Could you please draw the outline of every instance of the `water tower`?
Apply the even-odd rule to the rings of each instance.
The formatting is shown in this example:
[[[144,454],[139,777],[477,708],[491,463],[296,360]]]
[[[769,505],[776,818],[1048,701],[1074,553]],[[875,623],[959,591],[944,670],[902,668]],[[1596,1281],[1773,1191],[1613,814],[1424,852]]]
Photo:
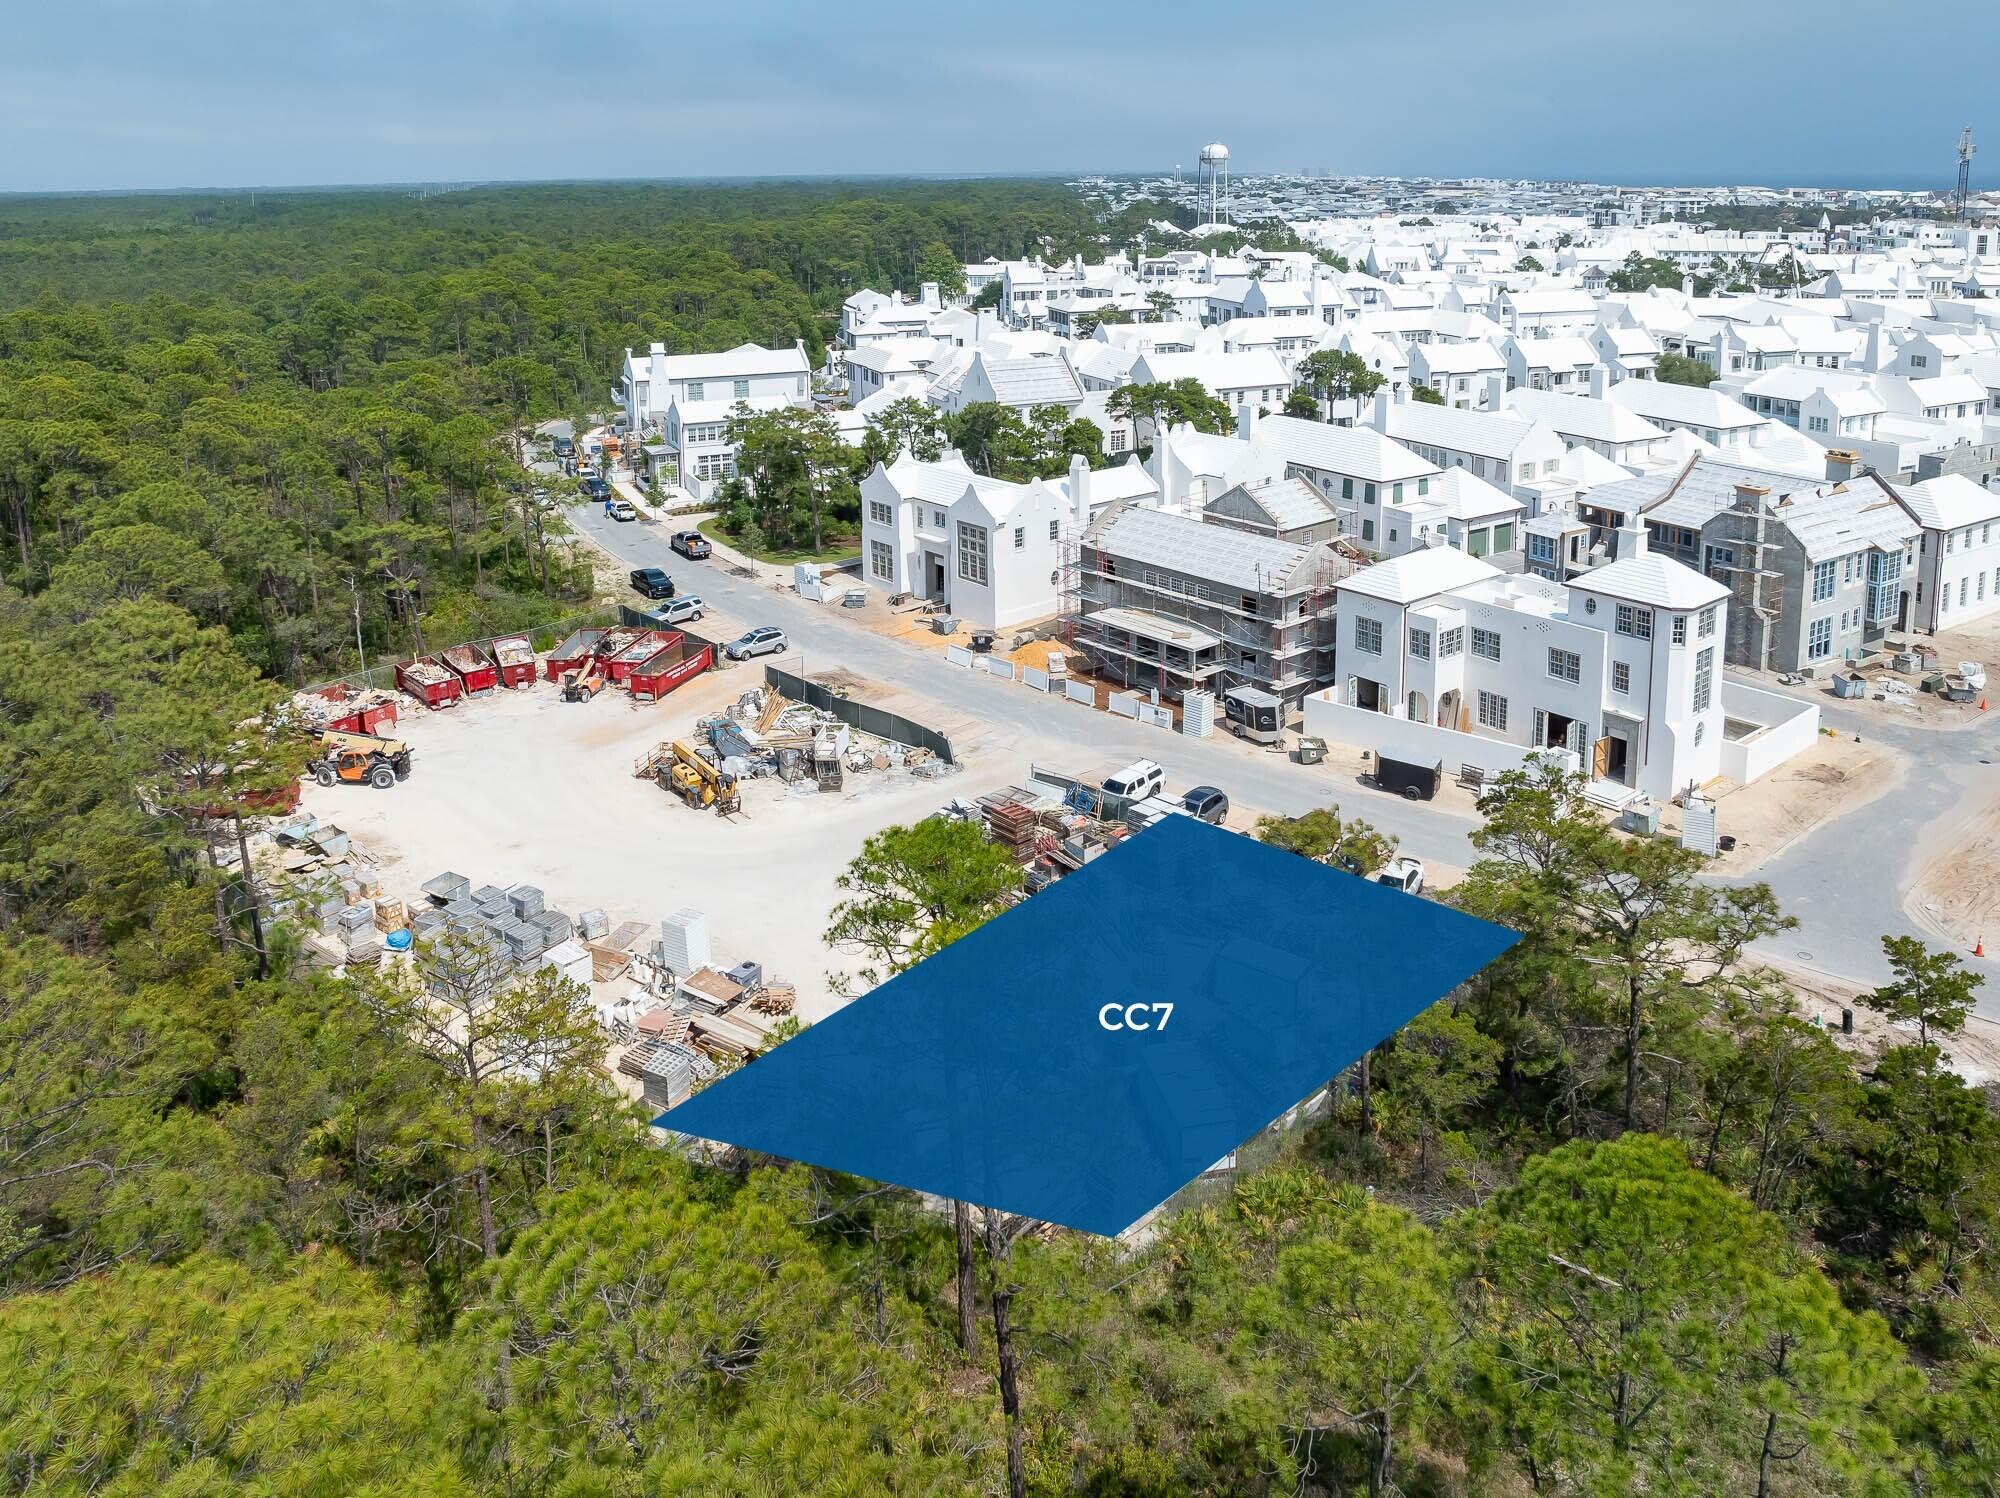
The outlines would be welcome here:
[[[1217,224],[1228,223],[1228,202],[1227,183],[1230,152],[1226,146],[1218,141],[1203,146],[1199,156],[1199,182],[1205,186],[1207,195],[1207,222]]]

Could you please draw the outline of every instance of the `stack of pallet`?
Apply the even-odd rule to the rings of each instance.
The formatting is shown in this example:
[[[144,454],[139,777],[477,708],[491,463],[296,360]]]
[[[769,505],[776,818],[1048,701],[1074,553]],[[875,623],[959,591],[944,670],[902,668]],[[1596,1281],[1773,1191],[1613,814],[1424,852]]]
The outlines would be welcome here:
[[[631,964],[633,946],[646,934],[647,928],[642,922],[627,921],[606,936],[587,943],[592,959],[592,975],[595,982],[607,982],[623,976]]]
[[[796,992],[794,986],[787,983],[773,982],[757,989],[747,1003],[747,1007],[761,1014],[776,1016],[791,1014],[796,1006]]]
[[[992,840],[1006,848],[1017,863],[1027,863],[1034,857],[1036,839],[1040,829],[1036,813],[1036,796],[1017,787],[1010,788],[978,797],[978,803]]]

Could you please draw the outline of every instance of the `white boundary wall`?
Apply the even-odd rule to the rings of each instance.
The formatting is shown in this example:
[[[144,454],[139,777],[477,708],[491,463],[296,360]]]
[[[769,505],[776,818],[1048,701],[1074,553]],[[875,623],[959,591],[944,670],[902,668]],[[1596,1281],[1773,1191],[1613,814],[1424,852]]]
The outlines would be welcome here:
[[[1819,706],[1790,696],[1758,688],[1725,678],[1721,684],[1721,704],[1725,717],[1761,725],[1756,731],[1743,739],[1725,739],[1721,749],[1721,773],[1740,784],[1749,784],[1813,745],[1820,731]]]
[[[1446,775],[1455,775],[1462,765],[1473,765],[1490,774],[1524,768],[1531,759],[1546,756],[1544,751],[1339,703],[1330,691],[1308,695],[1303,701],[1305,734],[1382,753],[1396,759],[1428,764],[1443,760]]]

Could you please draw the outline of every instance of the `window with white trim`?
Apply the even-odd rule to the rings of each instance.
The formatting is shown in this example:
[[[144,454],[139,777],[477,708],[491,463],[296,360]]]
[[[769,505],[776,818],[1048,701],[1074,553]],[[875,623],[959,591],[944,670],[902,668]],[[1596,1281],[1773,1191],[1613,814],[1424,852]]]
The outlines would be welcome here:
[[[1357,616],[1355,620],[1354,641],[1356,649],[1365,653],[1380,654],[1382,646],[1382,629],[1380,621],[1364,616]]]
[[[962,521],[957,526],[958,575],[961,579],[984,586],[989,579],[989,536],[985,528]]]
[[[1697,713],[1707,712],[1711,702],[1714,647],[1710,646],[1699,651],[1696,658],[1693,686],[1693,711]]]
[[[1612,668],[1612,688],[1615,693],[1629,694],[1631,681],[1631,669],[1629,664],[1624,662],[1614,662]]]
[[[1815,602],[1826,601],[1833,596],[1836,584],[1835,563],[1830,560],[1815,564],[1811,590],[1811,600]]]
[[[1464,632],[1463,626],[1446,628],[1438,633],[1438,657],[1443,660],[1459,654],[1463,648]]]
[[[1712,604],[1701,610],[1698,619],[1698,637],[1707,638],[1715,634],[1719,617],[1719,605]]]
[[[889,543],[877,540],[870,543],[872,574],[879,579],[887,581],[893,580],[893,549]]]
[[[1471,653],[1475,656],[1494,661],[1501,659],[1501,638],[1498,632],[1474,626],[1471,631]]]
[[[1480,725],[1505,732],[1507,725],[1508,698],[1483,690],[1478,692],[1477,703],[1477,719]]]
[[[1409,652],[1413,658],[1427,661],[1431,659],[1432,638],[1430,632],[1413,626],[1408,630]]]
[[[1548,652],[1547,670],[1550,677],[1572,683],[1580,681],[1581,659],[1579,653],[1552,646]]]
[[[1616,633],[1648,640],[1652,638],[1652,610],[1623,603],[1616,606]]]
[[[869,507],[870,517],[873,522],[881,525],[888,526],[893,524],[893,509],[889,503],[880,501],[870,501]]]
[[[1808,632],[1808,658],[1815,660],[1825,658],[1831,654],[1833,627],[1831,617],[1823,617],[1810,622]]]
[[[1686,644],[1687,637],[1687,616],[1683,614],[1675,614],[1672,619],[1671,636],[1671,643],[1678,645]]]

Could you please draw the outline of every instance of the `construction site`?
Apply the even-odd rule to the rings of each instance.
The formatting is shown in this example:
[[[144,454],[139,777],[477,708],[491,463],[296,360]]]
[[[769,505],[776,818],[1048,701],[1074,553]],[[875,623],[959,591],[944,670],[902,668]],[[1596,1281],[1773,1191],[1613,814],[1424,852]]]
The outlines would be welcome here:
[[[323,961],[378,960],[394,930],[419,940],[470,920],[528,964],[547,960],[589,978],[607,1022],[625,1023],[674,995],[692,972],[660,958],[640,935],[671,915],[699,917],[703,966],[714,952],[718,974],[750,962],[808,1021],[831,1010],[838,960],[819,941],[838,894],[834,880],[873,830],[937,813],[965,783],[960,765],[980,736],[972,723],[920,724],[899,714],[894,690],[841,672],[809,680],[773,671],[797,696],[768,685],[764,667],[710,670],[712,651],[661,631],[586,628],[565,639],[508,684],[461,675],[449,651],[396,675],[404,690],[304,694],[294,706],[304,726],[360,758],[358,773],[310,774],[296,815],[273,838],[274,872],[297,892]],[[372,754],[402,767],[382,789],[367,775]],[[532,877],[534,910],[501,899]]]

